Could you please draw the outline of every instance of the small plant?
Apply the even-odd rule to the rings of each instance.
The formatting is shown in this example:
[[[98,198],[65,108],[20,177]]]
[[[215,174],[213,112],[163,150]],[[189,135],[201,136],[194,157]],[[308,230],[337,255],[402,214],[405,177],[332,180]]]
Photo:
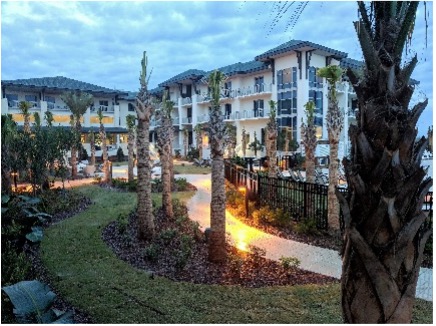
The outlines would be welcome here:
[[[160,232],[159,237],[159,238],[163,243],[164,245],[168,245],[175,237],[177,234],[177,233],[176,229],[170,228],[172,229],[167,229]]]
[[[175,189],[175,191],[186,191],[188,187],[188,183],[189,184],[186,178],[176,178],[178,179],[174,179]]]
[[[55,293],[53,293],[47,285],[35,280],[31,281],[23,281],[10,286],[2,287],[3,291],[7,294],[14,306],[14,310],[13,310],[18,322],[23,323],[41,323],[45,324],[52,323],[73,323],[73,313],[60,311],[51,307],[56,297]]]
[[[127,231],[128,224],[128,220],[127,216],[123,215],[124,214],[119,214],[117,218],[118,228],[120,233],[123,234]]]
[[[295,226],[295,231],[300,234],[319,234],[319,232],[317,228],[316,220],[312,218],[307,218],[309,219],[304,219],[298,222]]]
[[[144,249],[144,258],[152,262],[157,262],[159,255],[159,251],[160,249],[158,245],[154,244],[150,244],[149,246]]]
[[[181,157],[181,150],[179,149],[177,149],[173,152],[175,152],[175,156],[173,156],[177,159],[180,159]]]
[[[279,260],[283,268],[288,272],[293,269],[296,268],[298,268],[300,264],[301,263],[299,259],[295,257],[286,257],[282,256]]]
[[[254,267],[259,267],[262,260],[266,255],[266,250],[257,246],[251,245],[249,245],[248,248],[251,254],[251,259],[253,263]]]

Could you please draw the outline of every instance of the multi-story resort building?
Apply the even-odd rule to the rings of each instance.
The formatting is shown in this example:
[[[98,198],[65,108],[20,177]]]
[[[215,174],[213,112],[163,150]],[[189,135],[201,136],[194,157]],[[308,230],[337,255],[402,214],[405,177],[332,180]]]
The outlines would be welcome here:
[[[253,61],[236,63],[216,68],[224,73],[227,78],[222,91],[221,106],[225,122],[233,124],[237,127],[237,154],[242,156],[241,142],[243,129],[250,143],[256,138],[264,144],[264,134],[270,111],[269,100],[277,103],[277,120],[279,129],[286,129],[297,143],[301,143],[301,125],[305,115],[304,106],[309,100],[315,103],[315,122],[320,145],[317,149],[317,156],[328,156],[327,133],[325,121],[328,105],[328,86],[326,81],[316,75],[317,69],[333,64],[346,68],[361,68],[362,62],[347,58],[346,53],[306,41],[292,40],[256,56]],[[52,111],[55,125],[68,126],[71,113],[61,99],[61,94],[66,91],[85,91],[94,95],[94,103],[87,111],[82,120],[83,130],[82,141],[89,152],[87,133],[92,129],[97,130],[99,123],[97,115],[98,108],[102,108],[105,128],[108,134],[108,145],[115,149],[121,146],[126,154],[127,137],[126,118],[127,114],[135,114],[134,104],[136,93],[118,91],[63,77],[50,77],[13,80],[1,80],[2,92],[1,112],[12,114],[14,120],[22,124],[23,118],[18,107],[19,101],[27,101],[31,103],[33,112],[39,112],[42,117],[47,110]],[[185,137],[190,146],[196,146],[195,127],[199,124],[203,126],[209,121],[210,99],[207,78],[212,71],[189,69],[161,83],[152,93],[158,94],[167,89],[174,104],[173,121],[175,135],[173,149],[182,151]],[[355,111],[357,107],[357,99],[351,86],[345,78],[337,85],[339,105],[344,112],[344,125],[340,145],[340,158],[348,152],[348,126],[355,121]],[[202,133],[203,158],[208,158],[210,154],[207,133]],[[155,141],[156,120],[151,121],[150,140]],[[247,149],[246,156],[254,156],[253,152]],[[257,157],[264,156],[264,151],[257,151]],[[303,151],[303,145],[297,151]]]

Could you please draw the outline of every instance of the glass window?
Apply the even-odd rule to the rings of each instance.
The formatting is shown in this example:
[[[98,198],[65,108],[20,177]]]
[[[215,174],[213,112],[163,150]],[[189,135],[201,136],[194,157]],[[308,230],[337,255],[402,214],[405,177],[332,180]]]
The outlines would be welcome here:
[[[32,102],[36,102],[37,100],[37,96],[35,95],[25,95],[25,101]]]
[[[128,103],[128,111],[133,112],[135,111],[135,108],[133,104],[132,103]]]
[[[51,96],[46,96],[44,97],[46,102],[51,103],[55,103],[55,97]]]

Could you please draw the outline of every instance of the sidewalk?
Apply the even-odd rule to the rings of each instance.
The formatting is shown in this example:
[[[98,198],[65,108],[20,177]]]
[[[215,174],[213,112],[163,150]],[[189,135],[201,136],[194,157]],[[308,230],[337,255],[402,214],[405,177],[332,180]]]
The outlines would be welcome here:
[[[341,278],[341,273],[342,263],[341,258],[336,251],[309,245],[285,239],[265,233],[244,224],[238,220],[226,211],[226,230],[237,246],[243,248],[250,244],[257,246],[266,250],[266,257],[275,260],[279,260],[281,256],[288,257],[297,257],[300,261],[300,268],[325,275],[337,278]],[[189,214],[190,218],[198,222],[203,229],[210,226],[211,179],[210,175],[180,175],[196,186],[198,190],[188,203]],[[432,302],[433,288],[433,274],[432,269],[425,268],[421,268],[416,293],[416,297]]]

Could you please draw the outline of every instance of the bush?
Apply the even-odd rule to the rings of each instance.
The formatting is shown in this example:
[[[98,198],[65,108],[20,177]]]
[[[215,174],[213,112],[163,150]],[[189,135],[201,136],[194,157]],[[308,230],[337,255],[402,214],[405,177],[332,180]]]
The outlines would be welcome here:
[[[89,157],[87,151],[83,146],[81,143],[79,151],[79,158],[81,161],[84,160],[88,160]]]
[[[175,189],[175,191],[180,191],[180,192],[188,190],[187,189],[189,184],[186,178],[176,178],[178,179],[174,179]]]
[[[301,263],[299,259],[295,257],[286,257],[282,256],[279,260],[283,268],[287,271],[289,271],[295,268],[298,268],[300,264]]]
[[[181,150],[179,149],[177,149],[173,152],[175,152],[175,157],[176,159],[180,159],[181,157]]]
[[[155,244],[150,244],[149,246],[144,249],[144,258],[152,262],[157,262],[159,255],[159,246]]]
[[[190,147],[187,154],[187,160],[189,161],[193,161],[195,159],[199,159],[199,150],[197,148],[191,147]]]
[[[172,229],[167,229],[160,232],[158,238],[162,241],[164,245],[167,245],[176,237],[177,233],[176,229],[170,228]]]
[[[317,228],[317,224],[315,219],[311,218],[307,218],[309,219],[304,219],[298,222],[295,226],[295,231],[300,234],[315,234],[313,235],[319,234],[319,232]]]
[[[117,151],[117,161],[120,162],[124,161],[125,159],[125,157],[123,151],[121,147],[119,147]]]

